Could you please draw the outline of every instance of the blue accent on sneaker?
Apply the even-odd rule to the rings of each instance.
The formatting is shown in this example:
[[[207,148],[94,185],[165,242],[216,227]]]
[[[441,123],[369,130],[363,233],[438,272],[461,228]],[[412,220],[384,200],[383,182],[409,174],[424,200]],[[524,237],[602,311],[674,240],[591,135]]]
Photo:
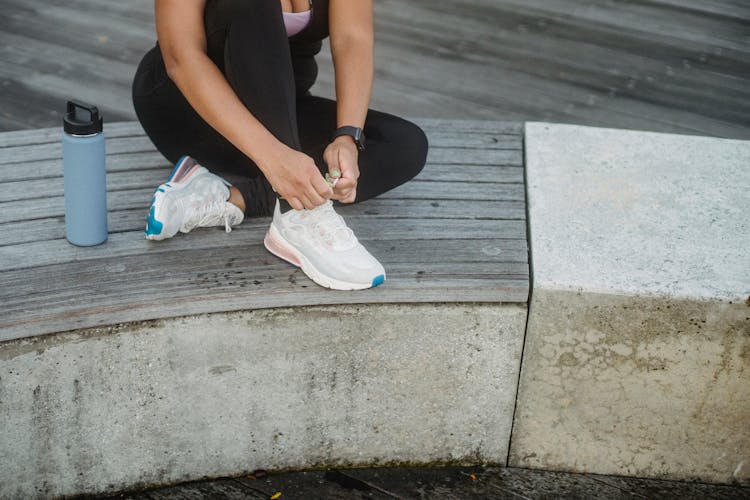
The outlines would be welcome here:
[[[149,214],[146,220],[147,226],[145,232],[147,236],[153,235],[157,235],[161,234],[163,227],[163,223],[155,219],[155,208],[153,205],[150,210]]]
[[[158,192],[162,192],[162,193],[166,191],[162,188],[158,188],[157,191]]]
[[[381,274],[374,278],[372,282],[372,287],[377,287],[377,286],[382,284],[385,280],[385,276]]]

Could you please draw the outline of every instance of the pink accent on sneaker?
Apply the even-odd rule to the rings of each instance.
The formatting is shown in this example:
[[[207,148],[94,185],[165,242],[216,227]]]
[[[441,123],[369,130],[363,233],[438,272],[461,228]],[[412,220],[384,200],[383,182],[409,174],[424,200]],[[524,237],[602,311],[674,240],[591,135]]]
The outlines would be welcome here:
[[[292,250],[287,247],[277,238],[273,235],[271,230],[269,230],[264,239],[264,246],[273,254],[289,262],[298,267],[303,267],[299,259]]]
[[[194,172],[196,168],[200,166],[195,160],[189,157],[185,157],[179,166],[175,171],[170,178],[168,182],[182,182],[190,177]]]

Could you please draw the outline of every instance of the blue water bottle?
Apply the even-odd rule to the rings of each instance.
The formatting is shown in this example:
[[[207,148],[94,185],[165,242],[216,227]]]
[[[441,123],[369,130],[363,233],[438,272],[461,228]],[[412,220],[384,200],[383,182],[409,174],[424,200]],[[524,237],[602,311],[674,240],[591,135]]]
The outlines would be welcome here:
[[[105,137],[103,131],[103,120],[96,107],[75,101],[67,101],[67,112],[64,117],[63,155],[66,235],[69,242],[78,246],[91,246],[100,244],[106,241],[108,235],[107,220],[105,159]]]

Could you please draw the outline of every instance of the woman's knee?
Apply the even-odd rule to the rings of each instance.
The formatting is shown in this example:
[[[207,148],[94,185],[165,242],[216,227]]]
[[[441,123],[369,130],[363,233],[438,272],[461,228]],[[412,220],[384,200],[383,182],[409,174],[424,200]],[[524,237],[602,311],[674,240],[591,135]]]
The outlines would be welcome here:
[[[429,144],[425,132],[417,125],[407,120],[398,117],[390,126],[388,132],[389,137],[385,140],[393,146],[392,153],[398,157],[397,165],[405,177],[409,179],[414,177],[419,174],[425,165],[426,161]]]

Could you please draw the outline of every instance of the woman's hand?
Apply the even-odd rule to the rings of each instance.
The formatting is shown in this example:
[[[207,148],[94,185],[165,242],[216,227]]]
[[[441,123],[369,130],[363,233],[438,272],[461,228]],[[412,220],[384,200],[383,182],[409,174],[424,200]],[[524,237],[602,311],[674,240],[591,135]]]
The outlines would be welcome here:
[[[321,174],[313,159],[307,155],[279,143],[270,159],[257,163],[275,191],[288,202],[291,207],[297,210],[306,209],[312,209],[322,204],[328,199],[332,198],[334,193]]]
[[[356,190],[358,179],[360,174],[358,164],[358,150],[352,138],[348,136],[340,136],[327,146],[323,156],[328,168],[329,175],[333,178],[339,177],[334,187],[332,198],[343,203],[353,203],[356,197]],[[338,172],[338,177],[334,174]]]

